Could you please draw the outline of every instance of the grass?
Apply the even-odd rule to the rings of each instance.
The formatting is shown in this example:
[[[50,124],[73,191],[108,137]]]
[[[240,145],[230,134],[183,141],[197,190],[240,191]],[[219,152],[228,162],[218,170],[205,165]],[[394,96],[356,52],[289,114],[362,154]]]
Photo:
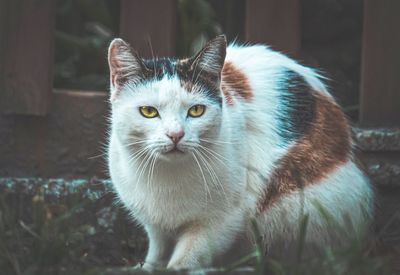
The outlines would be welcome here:
[[[133,230],[134,225],[127,223],[128,219],[124,212],[117,207],[111,207],[113,196],[106,196],[94,201],[81,198],[81,194],[70,195],[64,198],[52,200],[40,193],[32,197],[28,195],[13,193],[2,192],[0,196],[0,274],[16,274],[20,275],[39,274],[83,274],[97,267],[123,266],[142,259],[146,246],[145,238]]]
[[[124,211],[112,206],[113,197],[111,194],[95,200],[83,199],[79,193],[55,199],[50,198],[40,189],[34,196],[16,192],[0,191],[0,274],[99,274],[106,270],[112,272],[107,274],[118,274],[120,270],[116,267],[129,267],[143,259],[147,244],[144,235],[128,222],[128,217]],[[304,243],[308,221],[307,216],[301,221],[299,243],[295,250],[294,259],[290,260],[264,256],[262,241],[257,225],[253,224],[255,239],[255,251],[228,266],[214,270],[213,272],[228,273],[250,265],[253,274],[272,274],[276,275],[291,274],[354,274],[366,275],[371,274],[396,274],[395,270],[400,258],[400,210],[388,220],[387,224],[379,229],[373,237],[368,239],[360,237],[348,241],[346,246],[334,249],[328,247],[317,255],[310,256],[304,253]]]

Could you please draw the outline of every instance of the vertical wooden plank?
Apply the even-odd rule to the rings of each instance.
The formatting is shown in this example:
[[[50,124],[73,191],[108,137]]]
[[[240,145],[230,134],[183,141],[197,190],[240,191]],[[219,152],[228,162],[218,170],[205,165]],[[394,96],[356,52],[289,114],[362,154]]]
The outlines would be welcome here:
[[[176,24],[177,4],[176,0],[121,0],[121,16],[120,29],[121,37],[131,44],[131,46],[139,52],[141,56],[148,57],[152,57],[152,52],[149,44],[150,42],[155,56],[168,56],[175,55],[176,41]]]
[[[400,24],[400,0],[364,0],[363,50],[362,57],[360,104],[360,123],[365,126],[400,126]]]
[[[264,43],[268,44],[278,51],[282,51],[293,56],[297,56],[301,46],[300,0],[246,0],[245,36],[247,41],[259,43]]]
[[[19,114],[42,115],[46,114],[52,89],[53,42],[54,20],[54,0],[20,0],[6,1],[2,0],[0,6],[0,112],[5,113]]]

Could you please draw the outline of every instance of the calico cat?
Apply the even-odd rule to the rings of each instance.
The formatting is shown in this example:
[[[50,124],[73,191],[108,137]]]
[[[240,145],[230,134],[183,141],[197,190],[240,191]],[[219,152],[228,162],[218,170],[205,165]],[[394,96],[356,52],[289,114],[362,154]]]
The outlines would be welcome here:
[[[350,130],[344,114],[314,71],[263,45],[243,46],[233,45],[227,46],[225,36],[219,36],[212,40],[195,56],[187,59],[159,58],[144,60],[121,39],[116,39],[110,44],[108,56],[110,71],[112,113],[108,157],[109,171],[120,200],[148,233],[149,247],[143,268],[150,270],[154,268],[193,268],[212,265],[217,256],[223,256],[241,236],[252,236],[252,220],[256,223],[268,249],[279,239],[289,244],[299,236],[301,220],[307,216],[306,242],[322,246],[342,237],[326,218],[327,214],[340,226],[355,228],[357,232],[367,225],[373,211],[373,193],[368,179],[356,164]]]

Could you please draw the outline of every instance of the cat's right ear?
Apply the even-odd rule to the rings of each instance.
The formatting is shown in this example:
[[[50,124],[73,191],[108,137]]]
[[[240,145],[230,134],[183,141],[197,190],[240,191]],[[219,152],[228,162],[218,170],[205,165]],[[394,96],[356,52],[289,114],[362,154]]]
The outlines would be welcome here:
[[[113,101],[117,96],[124,84],[128,82],[134,83],[141,79],[143,76],[144,65],[142,60],[134,50],[132,50],[128,43],[126,43],[123,39],[118,38],[113,40],[110,44],[108,52],[108,60],[110,73],[110,77],[111,101]]]

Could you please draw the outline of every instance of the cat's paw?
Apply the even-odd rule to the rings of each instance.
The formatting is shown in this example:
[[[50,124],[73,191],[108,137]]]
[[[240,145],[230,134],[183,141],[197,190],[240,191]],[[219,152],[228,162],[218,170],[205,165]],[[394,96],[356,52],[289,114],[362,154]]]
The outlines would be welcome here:
[[[146,262],[142,262],[141,264],[140,262],[140,267],[139,269],[146,271],[151,273],[158,270],[162,270],[165,269],[165,264],[161,263],[154,263]]]
[[[151,273],[156,269],[155,266],[148,263],[142,262],[137,263],[134,267],[133,265],[133,270],[137,270],[144,271],[150,273]]]
[[[143,269],[144,263],[145,262],[140,262],[138,263],[134,266],[133,267],[134,270],[139,270]]]
[[[171,270],[172,270],[178,273],[179,274],[199,275],[206,275],[208,269],[204,268],[194,267],[190,268],[185,266],[171,266],[166,269]]]
[[[152,264],[145,262],[144,264],[143,262],[141,269],[146,271],[149,272],[153,272],[156,268],[156,266]]]

